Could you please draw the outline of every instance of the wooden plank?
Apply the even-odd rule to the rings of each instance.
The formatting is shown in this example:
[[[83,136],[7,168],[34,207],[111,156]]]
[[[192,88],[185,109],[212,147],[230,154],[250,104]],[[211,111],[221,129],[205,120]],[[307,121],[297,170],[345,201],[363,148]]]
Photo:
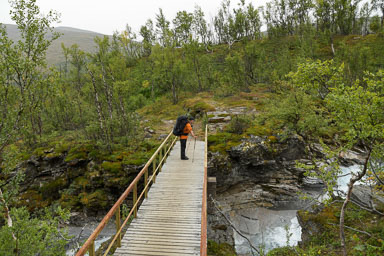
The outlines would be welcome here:
[[[128,245],[132,243],[150,243],[157,244],[155,243],[168,244],[183,244],[187,243],[195,245],[199,245],[200,243],[200,239],[194,239],[196,240],[190,239],[182,239],[182,238],[171,240],[165,237],[157,237],[139,236],[131,237],[127,236],[127,238],[121,243]]]
[[[156,180],[148,192],[148,196],[143,202],[138,211],[138,218],[133,220],[122,240],[122,247],[117,249],[114,255],[121,256],[134,256],[187,256],[200,255],[201,231],[201,220],[202,199],[204,171],[204,142],[196,142],[196,148],[194,162],[190,161],[186,162],[179,159],[180,155],[180,146],[177,142],[163,166],[161,172],[157,175]],[[186,155],[192,156],[191,145]]]

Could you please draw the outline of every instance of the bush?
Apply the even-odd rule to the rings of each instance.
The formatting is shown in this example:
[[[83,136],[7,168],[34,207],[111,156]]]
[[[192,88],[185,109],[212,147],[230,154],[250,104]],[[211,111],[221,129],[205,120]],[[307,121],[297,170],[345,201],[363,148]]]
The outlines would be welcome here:
[[[226,130],[231,133],[238,134],[242,134],[251,126],[251,122],[250,118],[244,115],[245,116],[242,116],[236,115],[231,121],[227,127]]]

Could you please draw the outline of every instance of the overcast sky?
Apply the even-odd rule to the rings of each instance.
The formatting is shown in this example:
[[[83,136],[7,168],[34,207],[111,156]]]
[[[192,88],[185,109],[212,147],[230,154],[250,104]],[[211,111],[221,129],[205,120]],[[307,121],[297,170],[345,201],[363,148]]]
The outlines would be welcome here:
[[[128,24],[133,28],[135,32],[139,31],[141,25],[145,24],[146,20],[150,18],[154,20],[156,14],[159,13],[159,8],[162,8],[167,19],[171,21],[175,16],[178,11],[185,10],[189,12],[193,12],[195,5],[199,5],[204,12],[208,21],[216,14],[222,0],[132,0],[41,0],[37,0],[37,4],[43,13],[48,13],[49,10],[54,10],[61,13],[61,23],[53,26],[65,26],[89,30],[105,34],[113,34],[114,31],[121,31],[125,29],[125,25]],[[0,0],[0,23],[14,24],[9,15],[10,5],[7,0]],[[246,0],[246,3],[252,2],[255,7],[263,6],[268,0]],[[234,7],[241,1],[237,0],[232,0],[232,6]]]

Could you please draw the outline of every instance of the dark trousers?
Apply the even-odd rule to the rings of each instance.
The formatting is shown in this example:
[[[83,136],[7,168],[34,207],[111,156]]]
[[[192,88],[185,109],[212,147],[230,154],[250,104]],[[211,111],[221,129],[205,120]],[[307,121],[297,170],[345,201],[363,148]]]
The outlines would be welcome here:
[[[181,158],[185,158],[186,157],[185,152],[187,141],[187,139],[180,139],[181,151]]]

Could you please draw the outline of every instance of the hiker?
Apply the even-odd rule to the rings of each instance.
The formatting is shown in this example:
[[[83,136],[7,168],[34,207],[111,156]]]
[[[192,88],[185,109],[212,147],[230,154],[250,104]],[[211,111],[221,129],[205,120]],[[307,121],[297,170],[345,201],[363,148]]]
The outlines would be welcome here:
[[[187,123],[184,128],[183,130],[183,134],[180,136],[181,154],[181,159],[184,160],[188,160],[189,158],[185,155],[185,151],[188,137],[188,134],[191,133],[191,134],[196,140],[197,136],[193,133],[192,126],[194,122],[194,118],[193,117],[189,117]]]

